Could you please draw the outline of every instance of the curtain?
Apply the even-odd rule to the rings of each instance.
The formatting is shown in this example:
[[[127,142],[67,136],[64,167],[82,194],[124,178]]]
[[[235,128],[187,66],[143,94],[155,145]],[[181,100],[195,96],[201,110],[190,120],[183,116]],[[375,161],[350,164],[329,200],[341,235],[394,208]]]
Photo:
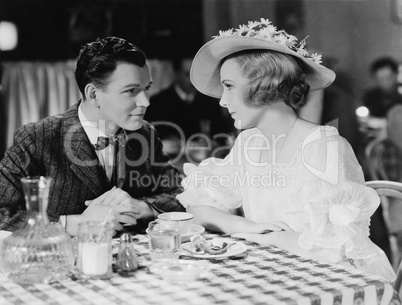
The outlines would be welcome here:
[[[6,115],[5,133],[6,148],[12,144],[14,131],[22,125],[39,120],[49,115],[53,115],[64,111],[81,97],[74,78],[74,61],[52,63],[40,62],[7,62],[3,64],[3,72],[2,83]],[[3,127],[5,122],[2,122]]]
[[[61,62],[6,62],[2,64],[3,68],[2,85],[5,116],[5,122],[1,122],[1,127],[5,135],[5,147],[11,146],[13,141],[13,135],[16,129],[25,124],[37,121],[47,116],[62,113],[81,98],[74,76],[75,60],[70,60]],[[173,69],[170,61],[153,59],[148,61],[152,77],[154,82],[152,87],[151,94],[152,95],[169,86],[173,79]]]

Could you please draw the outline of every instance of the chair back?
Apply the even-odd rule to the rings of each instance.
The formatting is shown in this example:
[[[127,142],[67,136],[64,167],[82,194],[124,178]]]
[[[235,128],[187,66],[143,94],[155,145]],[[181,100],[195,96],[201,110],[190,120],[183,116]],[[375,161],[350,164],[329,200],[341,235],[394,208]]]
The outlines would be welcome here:
[[[365,153],[368,168],[370,176],[372,180],[379,180],[402,181],[402,150],[392,141],[388,138],[378,138],[373,140],[366,146]]]
[[[388,111],[387,116],[387,128],[388,138],[399,147],[400,150],[402,150],[402,105],[395,105]]]
[[[385,180],[374,180],[370,181],[367,181],[366,184],[369,187],[373,188],[380,196],[393,197],[397,198],[402,200],[402,183],[393,181]],[[399,294],[402,298],[402,291],[400,291],[402,287],[402,260],[396,270],[396,279],[393,284],[394,288]]]
[[[397,198],[402,199],[402,183],[400,182],[391,181],[387,180],[372,180],[366,182],[366,186],[373,188],[380,196],[384,196],[393,197]]]

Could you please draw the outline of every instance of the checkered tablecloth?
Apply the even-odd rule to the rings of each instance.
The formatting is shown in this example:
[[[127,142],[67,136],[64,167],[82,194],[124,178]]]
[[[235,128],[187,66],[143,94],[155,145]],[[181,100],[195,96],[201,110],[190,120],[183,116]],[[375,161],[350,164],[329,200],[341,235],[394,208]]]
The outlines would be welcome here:
[[[198,280],[184,284],[173,284],[165,281],[148,270],[150,264],[147,237],[143,235],[137,235],[136,249],[139,254],[141,268],[127,278],[115,274],[109,280],[68,280],[51,284],[24,286],[0,277],[0,305],[49,305],[94,305],[151,304],[155,305],[180,304],[190,305],[205,304],[229,304],[233,305],[248,304],[334,304],[338,305],[367,304],[401,304],[399,297],[394,291],[391,284],[383,281],[379,276],[368,275],[355,269],[304,259],[274,247],[262,247],[246,241],[248,257],[238,260],[227,259],[210,261],[211,269]],[[205,234],[207,238],[215,237],[215,234]]]

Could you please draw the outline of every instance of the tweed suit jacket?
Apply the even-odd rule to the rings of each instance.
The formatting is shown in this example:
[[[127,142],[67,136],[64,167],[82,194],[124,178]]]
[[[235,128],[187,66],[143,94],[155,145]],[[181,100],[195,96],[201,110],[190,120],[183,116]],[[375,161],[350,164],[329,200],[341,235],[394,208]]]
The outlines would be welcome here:
[[[13,231],[21,227],[27,217],[27,211],[20,179],[26,176],[47,176],[52,178],[47,211],[50,221],[57,221],[61,215],[81,214],[86,208],[85,201],[94,199],[112,188],[106,174],[97,157],[93,146],[89,141],[78,117],[78,103],[62,114],[48,117],[37,122],[24,125],[15,132],[14,143],[6,152],[0,163],[0,229]],[[126,160],[124,170],[126,175],[122,189],[127,192],[134,198],[143,200],[160,212],[167,211],[184,211],[183,207],[174,197],[183,190],[180,185],[181,177],[177,169],[170,164],[168,156],[162,152],[162,145],[154,129],[148,122],[144,121],[143,127],[135,131],[127,131],[129,141],[125,144],[125,152]]]

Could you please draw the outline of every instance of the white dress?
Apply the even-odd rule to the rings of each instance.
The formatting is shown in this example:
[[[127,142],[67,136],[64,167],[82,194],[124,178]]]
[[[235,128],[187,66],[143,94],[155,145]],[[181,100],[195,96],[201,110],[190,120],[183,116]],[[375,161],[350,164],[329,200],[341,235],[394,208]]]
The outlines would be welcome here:
[[[366,187],[362,170],[349,143],[339,135],[337,129],[327,126],[319,126],[312,129],[299,146],[297,152],[289,163],[276,163],[275,154],[269,153],[275,150],[260,131],[256,128],[243,131],[237,138],[231,151],[225,159],[208,158],[198,166],[188,163],[183,167],[187,177],[183,180],[184,192],[177,197],[185,207],[207,205],[226,211],[242,207],[246,218],[259,223],[264,223],[278,220],[284,222],[293,230],[301,233],[298,241],[300,246],[306,249],[325,248],[340,251],[345,260],[353,263],[357,268],[381,275],[390,280],[394,280],[395,274],[384,252],[368,239],[370,217],[380,204],[380,198],[373,189]]]

